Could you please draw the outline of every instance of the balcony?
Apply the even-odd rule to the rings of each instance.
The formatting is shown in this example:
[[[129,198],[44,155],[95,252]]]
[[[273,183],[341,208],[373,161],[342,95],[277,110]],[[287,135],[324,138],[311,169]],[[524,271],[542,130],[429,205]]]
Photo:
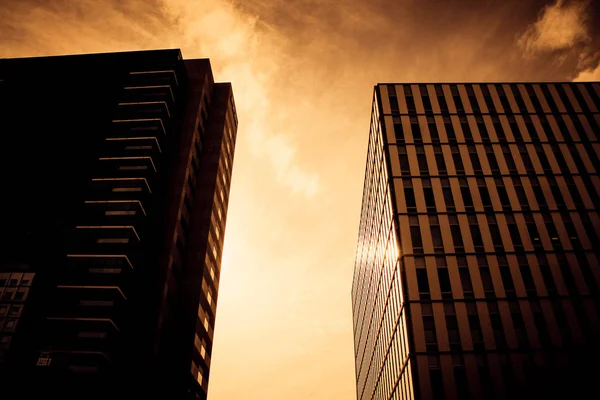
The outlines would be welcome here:
[[[80,219],[80,223],[87,225],[97,225],[134,226],[139,233],[142,229],[142,226],[146,220],[146,211],[139,200],[88,200],[84,202],[86,206],[84,213]]]
[[[133,264],[136,260],[135,257],[126,255],[96,254],[68,254],[65,268],[65,272],[62,276],[60,282],[63,285],[72,286],[99,287],[106,286],[111,287],[116,286],[120,288],[123,293],[127,293],[129,289],[130,275],[133,270]]]
[[[47,326],[46,333],[48,337],[48,342],[52,344],[52,348],[61,349],[64,353],[85,351],[92,352],[101,352],[108,356],[113,348],[120,335],[119,331],[114,324],[105,319],[64,319],[52,317],[47,322]]]
[[[169,114],[173,112],[176,99],[175,96],[175,91],[171,85],[158,82],[148,82],[144,84],[140,83],[135,83],[124,87],[119,98],[119,106],[125,106],[132,104],[145,105],[150,106],[150,104],[165,103],[165,108],[169,110]]]
[[[113,128],[109,134],[107,134],[107,138],[120,138],[143,137],[153,136],[156,137],[161,137],[167,134],[166,126],[162,119],[154,117],[151,118],[113,119]]]
[[[137,102],[120,102],[115,113],[114,120],[134,120],[158,118],[165,122],[170,120],[171,114],[168,103],[165,101],[149,101]]]
[[[91,184],[90,200],[139,200],[143,205],[147,198],[152,192],[148,178],[143,177],[113,177],[93,178]]]
[[[157,164],[151,156],[147,156],[114,156],[100,157],[98,165],[97,173],[105,177],[116,178],[140,177],[148,179],[151,179],[157,171]]]
[[[135,227],[131,225],[116,226],[96,225],[80,225],[72,232],[69,243],[69,251],[73,254],[92,254],[107,255],[124,254],[131,258],[135,258],[140,246],[141,237]]]
[[[126,314],[124,305],[127,299],[126,295],[120,286],[116,285],[111,286],[70,284],[61,281],[57,288],[53,304],[53,308],[49,315],[49,317],[76,320],[78,319],[96,321],[111,320],[118,326],[120,322],[124,319]]]
[[[163,85],[167,85],[175,89],[180,84],[174,69],[163,69],[165,70],[145,71],[131,71],[128,76],[127,83],[128,86],[140,86]]]
[[[102,154],[116,157],[137,156],[149,156],[156,162],[162,152],[159,140],[156,136],[149,136],[145,137],[118,138],[107,138]]]

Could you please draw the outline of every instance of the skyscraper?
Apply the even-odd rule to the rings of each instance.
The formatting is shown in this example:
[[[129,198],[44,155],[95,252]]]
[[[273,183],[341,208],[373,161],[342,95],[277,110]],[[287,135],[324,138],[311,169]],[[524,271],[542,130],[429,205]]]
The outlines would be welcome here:
[[[214,83],[209,59],[183,60],[180,50],[163,50],[0,60],[0,82],[2,137],[1,175],[4,210],[1,223],[0,290],[0,396],[20,398],[53,394],[83,398],[129,395],[132,399],[160,393],[170,399],[206,398],[222,252],[237,126],[237,117],[230,83]]]
[[[598,369],[600,258],[600,221],[598,213],[600,202],[600,83],[382,84],[375,86],[371,121],[359,235],[352,292],[357,390],[357,399],[422,399],[577,398],[593,385]]]

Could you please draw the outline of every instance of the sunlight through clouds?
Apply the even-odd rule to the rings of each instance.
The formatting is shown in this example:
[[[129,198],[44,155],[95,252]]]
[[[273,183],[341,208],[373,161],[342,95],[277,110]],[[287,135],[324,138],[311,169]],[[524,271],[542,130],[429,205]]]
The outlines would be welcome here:
[[[580,73],[579,73],[577,77],[572,80],[575,81],[600,81],[600,65],[599,65],[594,69],[585,70]]]
[[[558,0],[553,5],[545,7],[534,24],[530,25],[520,38],[518,43],[525,51],[526,55],[533,55],[538,52],[543,51],[550,51],[567,49],[575,45],[589,41],[589,37],[587,27],[587,12],[588,0],[566,2],[563,0]]]
[[[185,58],[197,52],[195,46],[202,48],[202,53],[218,60],[215,64],[215,75],[232,81],[240,118],[240,138],[248,144],[255,156],[267,159],[274,169],[277,182],[290,189],[295,194],[301,194],[311,199],[319,190],[319,178],[316,173],[304,170],[296,159],[296,148],[293,139],[289,133],[279,131],[275,134],[276,106],[267,101],[271,78],[279,71],[274,60],[281,55],[281,39],[271,33],[267,38],[257,24],[259,18],[239,12],[231,3],[220,1],[198,2],[178,0],[165,0],[165,11],[173,18],[186,40],[182,49]]]

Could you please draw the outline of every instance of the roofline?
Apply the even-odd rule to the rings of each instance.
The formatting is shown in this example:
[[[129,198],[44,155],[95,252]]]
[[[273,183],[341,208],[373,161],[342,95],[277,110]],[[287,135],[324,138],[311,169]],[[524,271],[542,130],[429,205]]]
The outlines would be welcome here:
[[[130,55],[143,53],[162,52],[173,52],[177,51],[181,54],[181,48],[161,48],[159,49],[146,49],[136,50],[114,51],[104,52],[82,53],[70,53],[64,54],[46,55],[32,56],[22,57],[0,58],[0,59],[5,60],[19,60],[38,59],[42,58],[47,59],[74,57],[87,56],[95,56],[118,55],[125,55],[130,54]]]
[[[433,82],[424,82],[379,82],[374,86],[387,85],[419,85],[423,84],[427,85],[442,84],[560,84],[569,83],[573,84],[582,83],[600,83],[600,81],[489,81],[485,82],[479,81],[455,81]]]

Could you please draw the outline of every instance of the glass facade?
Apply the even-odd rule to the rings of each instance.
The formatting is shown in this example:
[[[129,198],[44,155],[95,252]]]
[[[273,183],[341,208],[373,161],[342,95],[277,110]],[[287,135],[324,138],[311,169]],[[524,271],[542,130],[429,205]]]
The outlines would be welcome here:
[[[592,345],[600,330],[598,290],[600,284],[599,243],[600,166],[600,83],[511,83],[505,84],[379,84],[375,89],[359,237],[352,294],[353,302],[357,387],[357,399],[433,399],[502,398],[526,391],[534,380],[574,362],[579,351]]]

